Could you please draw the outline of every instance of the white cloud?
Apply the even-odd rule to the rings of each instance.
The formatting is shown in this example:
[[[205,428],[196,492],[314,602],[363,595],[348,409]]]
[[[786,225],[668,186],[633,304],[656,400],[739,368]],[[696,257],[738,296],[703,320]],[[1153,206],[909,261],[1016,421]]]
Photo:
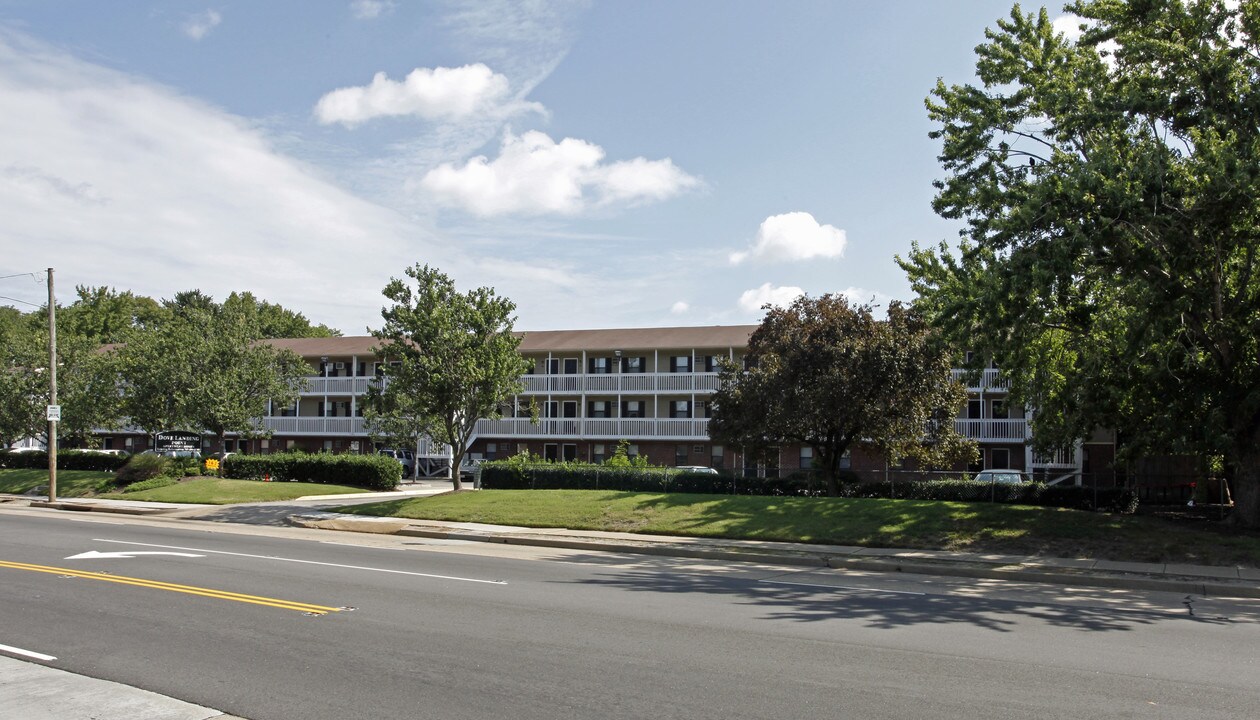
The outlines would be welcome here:
[[[853,287],[849,287],[836,294],[844,296],[851,304],[865,304],[869,303],[875,306],[878,311],[876,314],[880,314],[887,308],[889,303],[895,298],[885,293]]]
[[[565,138],[558,143],[540,131],[529,131],[517,137],[509,129],[504,136],[499,156],[493,160],[479,155],[461,166],[445,163],[427,173],[419,185],[441,203],[462,208],[478,216],[510,214],[540,215],[545,214],[573,215],[592,207],[664,200],[699,185],[699,181],[679,168],[669,159],[651,161],[641,158],[601,165],[606,153],[601,147],[579,139]]]
[[[1083,32],[1082,25],[1089,24],[1086,20],[1078,16],[1069,13],[1057,17],[1051,22],[1054,32],[1063,34],[1067,40],[1075,42],[1081,38]]]
[[[755,312],[761,309],[764,305],[768,304],[780,307],[786,307],[797,298],[805,294],[802,288],[793,286],[775,287],[768,282],[759,287],[745,291],[739,298],[739,307],[746,312]]]
[[[322,124],[340,123],[350,128],[372,119],[383,117],[414,116],[429,120],[457,120],[476,115],[490,115],[502,119],[514,114],[531,110],[546,113],[540,104],[508,99],[510,84],[505,76],[494,72],[484,64],[477,63],[455,68],[416,68],[402,81],[391,81],[384,72],[377,73],[367,86],[341,88],[325,94],[315,106],[315,115]]]
[[[752,246],[749,250],[732,253],[729,258],[731,264],[738,264],[750,259],[759,259],[775,262],[802,260],[817,258],[834,258],[842,256],[847,242],[845,231],[829,225],[820,225],[811,214],[804,212],[791,212],[769,217],[762,222]]]
[[[351,195],[322,178],[321,173],[279,153],[251,123],[141,79],[86,63],[9,34],[0,39],[0,154],[0,216],[6,220],[0,248],[30,268],[56,267],[59,287],[108,285],[160,298],[194,287],[221,298],[232,290],[248,290],[354,334],[379,317],[380,291],[390,276],[420,257],[447,268],[452,260],[424,231],[394,212]]]
[[[208,9],[202,12],[191,15],[185,21],[182,27],[184,33],[194,40],[199,41],[221,23],[222,17],[220,13],[212,9]]]
[[[352,14],[356,19],[375,19],[383,15],[387,15],[393,12],[396,7],[396,3],[391,0],[354,0],[350,6]]]
[[[689,304],[684,301],[678,301],[672,305],[670,312],[673,314],[678,315],[684,314],[688,312],[690,308]]]

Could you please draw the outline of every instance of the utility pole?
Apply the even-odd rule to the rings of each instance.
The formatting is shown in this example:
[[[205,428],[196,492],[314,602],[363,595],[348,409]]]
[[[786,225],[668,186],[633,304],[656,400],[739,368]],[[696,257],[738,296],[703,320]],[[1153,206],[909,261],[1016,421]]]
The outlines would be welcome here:
[[[49,481],[48,490],[49,502],[56,502],[57,460],[57,420],[51,408],[57,406],[57,363],[56,340],[55,305],[54,283],[53,279],[54,269],[48,267],[47,272],[48,300],[49,347],[50,360],[49,369],[50,386],[48,443]]]

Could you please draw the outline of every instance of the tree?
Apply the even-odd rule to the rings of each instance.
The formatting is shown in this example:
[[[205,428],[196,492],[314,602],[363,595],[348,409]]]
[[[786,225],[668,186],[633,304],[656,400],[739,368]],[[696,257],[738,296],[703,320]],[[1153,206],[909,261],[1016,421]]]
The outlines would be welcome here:
[[[460,490],[459,470],[479,418],[498,417],[501,404],[521,389],[520,377],[529,367],[518,351],[520,338],[513,333],[515,303],[497,296],[492,288],[483,287],[460,294],[450,278],[436,269],[417,264],[404,272],[411,281],[393,278],[382,292],[391,304],[382,309],[383,327],[371,333],[381,343],[373,350],[386,362],[383,388],[374,396],[375,412],[412,418],[428,427],[431,437],[452,447],[451,476],[456,490]]]
[[[1034,437],[1040,446],[1064,445],[1098,427],[1116,427],[1127,440],[1126,452],[1194,452],[1224,458],[1237,501],[1233,521],[1260,526],[1260,323],[1260,123],[1260,3],[1082,0],[1067,8],[1082,18],[1085,29],[1077,41],[1056,32],[1045,11],[1026,15],[1017,6],[977,50],[977,74],[984,87],[937,85],[927,105],[943,145],[940,160],[947,174],[933,203],[939,215],[967,222],[957,254],[945,243],[933,250],[917,248],[902,263],[920,297],[918,306],[954,339],[995,358],[1013,382],[1013,395],[1035,408]]]
[[[151,434],[167,429],[182,429],[215,434],[220,450],[228,432],[254,436],[258,433],[256,419],[266,414],[268,400],[284,406],[296,399],[310,367],[297,354],[259,342],[258,329],[245,310],[235,305],[217,305],[199,292],[183,293],[167,305],[171,313],[153,328],[135,332],[118,353],[124,412],[134,424]]]
[[[851,305],[843,296],[825,295],[816,299],[801,296],[786,309],[765,305],[766,317],[750,338],[745,369],[728,362],[721,368],[709,430],[714,441],[757,455],[784,441],[813,448],[816,468],[821,474],[831,495],[837,494],[840,460],[851,447],[864,442],[885,453],[892,462],[911,456],[927,467],[941,467],[974,457],[975,445],[957,435],[952,421],[966,401],[965,387],[952,379],[950,354],[933,342],[931,330],[918,315],[895,301],[889,306],[887,321],[875,320],[871,305]]]

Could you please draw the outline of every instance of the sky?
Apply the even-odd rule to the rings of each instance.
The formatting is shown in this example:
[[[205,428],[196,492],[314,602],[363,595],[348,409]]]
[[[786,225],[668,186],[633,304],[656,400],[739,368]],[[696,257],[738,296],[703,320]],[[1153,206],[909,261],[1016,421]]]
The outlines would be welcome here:
[[[943,177],[924,102],[939,77],[950,84],[974,81],[974,49],[1013,3],[990,0],[832,0],[442,1],[390,0],[0,0],[0,302],[28,311],[46,301],[45,268],[53,268],[58,302],[73,303],[75,286],[105,286],[162,299],[195,287],[221,300],[231,291],[248,291],[354,336],[381,325],[382,287],[416,263],[438,267],[463,290],[486,285],[515,302],[519,330],[750,324],[761,320],[763,304],[834,293],[881,306],[913,296],[894,256],[956,237],[960,226],[931,212],[932,181]]]

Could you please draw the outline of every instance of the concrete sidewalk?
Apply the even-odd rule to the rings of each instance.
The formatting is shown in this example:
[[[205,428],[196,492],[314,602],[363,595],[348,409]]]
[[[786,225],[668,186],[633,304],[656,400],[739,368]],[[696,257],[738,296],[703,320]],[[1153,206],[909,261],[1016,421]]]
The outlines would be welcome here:
[[[170,720],[233,720],[234,716],[158,694],[118,683],[91,678],[32,662],[28,662],[0,655],[0,707],[3,717],[27,720],[136,720],[140,718]]]

